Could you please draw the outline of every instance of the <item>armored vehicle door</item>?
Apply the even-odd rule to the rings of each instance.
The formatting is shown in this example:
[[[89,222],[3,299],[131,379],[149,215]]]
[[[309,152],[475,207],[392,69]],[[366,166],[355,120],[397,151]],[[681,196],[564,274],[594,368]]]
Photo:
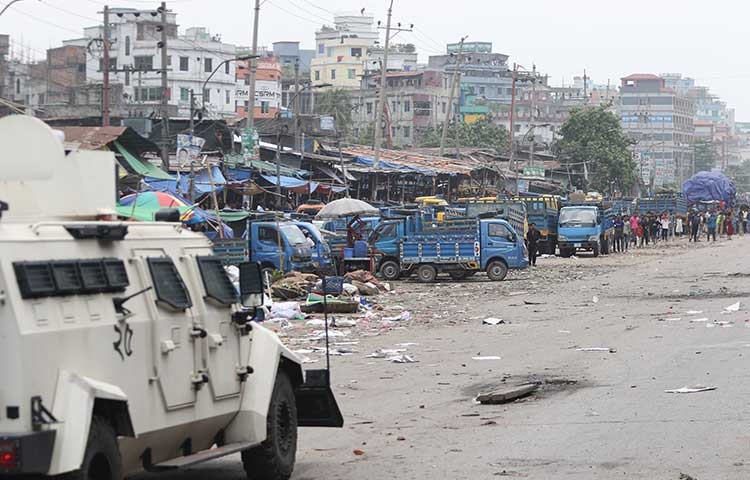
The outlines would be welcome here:
[[[193,298],[196,327],[205,331],[204,336],[195,344],[200,346],[200,360],[203,370],[208,374],[210,389],[215,400],[240,395],[241,385],[238,368],[242,366],[240,356],[240,340],[239,331],[232,325],[232,307],[238,303],[238,293],[226,273],[219,257],[188,253],[186,264],[191,274],[186,279],[190,285],[190,290],[196,294]]]
[[[196,334],[194,327],[193,298],[184,280],[185,268],[182,261],[168,256],[164,249],[136,249],[134,253],[143,284],[154,288],[147,292],[151,326],[153,357],[153,376],[150,380],[157,383],[167,411],[193,406],[196,400],[196,390],[202,383],[199,369],[195,362]]]

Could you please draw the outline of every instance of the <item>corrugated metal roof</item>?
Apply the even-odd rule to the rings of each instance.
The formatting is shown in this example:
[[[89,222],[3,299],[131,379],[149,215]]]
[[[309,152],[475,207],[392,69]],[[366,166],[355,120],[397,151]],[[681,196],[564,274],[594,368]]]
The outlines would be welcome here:
[[[65,127],[53,127],[63,132],[65,136],[65,141],[66,149],[94,150],[98,150],[113,142],[125,133],[128,127],[121,126],[99,127],[90,127],[69,126]]]
[[[456,159],[425,154],[409,150],[392,150],[382,149],[380,159],[388,164],[415,170],[416,171],[421,171],[426,174],[432,173],[433,174],[470,175],[472,171],[482,168],[487,168],[487,165],[481,163],[475,160],[466,158]],[[343,150],[347,155],[358,157],[362,157],[370,159],[374,158],[374,153],[371,148],[359,146],[354,146]]]

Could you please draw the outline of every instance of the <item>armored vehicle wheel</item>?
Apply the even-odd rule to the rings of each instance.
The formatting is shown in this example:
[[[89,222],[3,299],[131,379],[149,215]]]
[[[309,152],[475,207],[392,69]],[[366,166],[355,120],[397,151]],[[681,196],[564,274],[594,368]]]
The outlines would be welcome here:
[[[98,417],[94,417],[91,424],[86,448],[82,465],[80,470],[62,477],[65,480],[122,480],[122,462],[115,432],[107,422]]]
[[[390,281],[397,280],[401,275],[401,270],[400,265],[396,262],[392,260],[388,260],[383,262],[381,266],[379,271],[382,277],[386,280]]]
[[[258,446],[242,452],[242,459],[248,480],[287,480],[292,474],[296,458],[297,438],[297,411],[292,383],[288,376],[281,369],[277,375],[267,418],[267,439]]]
[[[424,283],[431,283],[435,281],[437,276],[437,271],[435,267],[431,265],[426,264],[420,266],[417,271],[417,277],[419,282]]]
[[[506,276],[508,272],[508,268],[506,264],[501,261],[497,260],[491,262],[487,267],[487,274],[490,280],[495,281],[502,281]]]

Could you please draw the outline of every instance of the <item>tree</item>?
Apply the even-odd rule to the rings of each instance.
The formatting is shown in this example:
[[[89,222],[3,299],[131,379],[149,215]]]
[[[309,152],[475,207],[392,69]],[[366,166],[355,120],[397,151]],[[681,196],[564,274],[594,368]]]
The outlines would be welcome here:
[[[509,133],[505,127],[496,125],[489,119],[485,119],[472,123],[461,123],[449,125],[448,132],[448,137],[446,141],[446,150],[453,148],[457,145],[461,147],[471,147],[492,149],[498,154],[504,154],[509,151],[508,146]],[[442,124],[436,128],[430,127],[423,134],[420,143],[420,147],[439,147],[442,135]]]
[[[735,184],[737,192],[750,192],[750,161],[746,160],[739,165],[731,165],[726,167],[724,174],[732,180]]]
[[[716,152],[712,143],[710,140],[702,139],[696,139],[694,143],[694,152],[695,172],[705,171],[709,171],[716,166]]]
[[[315,112],[322,115],[328,115],[334,117],[337,129],[341,134],[346,134],[350,127],[353,107],[351,98],[348,92],[340,88],[325,91],[315,98]]]
[[[612,188],[622,192],[628,191],[636,184],[637,178],[636,164],[629,147],[634,143],[623,131],[618,117],[608,110],[606,106],[574,108],[570,116],[559,130],[562,138],[558,144],[558,153],[562,163],[572,172],[577,173],[578,186],[584,189],[593,189],[607,194]],[[588,175],[588,182],[584,179]]]

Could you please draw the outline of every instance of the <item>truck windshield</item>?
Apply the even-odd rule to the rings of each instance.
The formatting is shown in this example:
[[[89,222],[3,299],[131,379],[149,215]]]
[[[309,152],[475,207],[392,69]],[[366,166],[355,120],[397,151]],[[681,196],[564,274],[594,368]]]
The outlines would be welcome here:
[[[596,212],[590,209],[580,210],[573,209],[569,210],[563,210],[561,211],[559,220],[560,226],[566,227],[567,226],[592,227],[596,225]]]
[[[291,245],[306,245],[307,243],[306,238],[297,226],[293,225],[281,225],[281,230]]]

